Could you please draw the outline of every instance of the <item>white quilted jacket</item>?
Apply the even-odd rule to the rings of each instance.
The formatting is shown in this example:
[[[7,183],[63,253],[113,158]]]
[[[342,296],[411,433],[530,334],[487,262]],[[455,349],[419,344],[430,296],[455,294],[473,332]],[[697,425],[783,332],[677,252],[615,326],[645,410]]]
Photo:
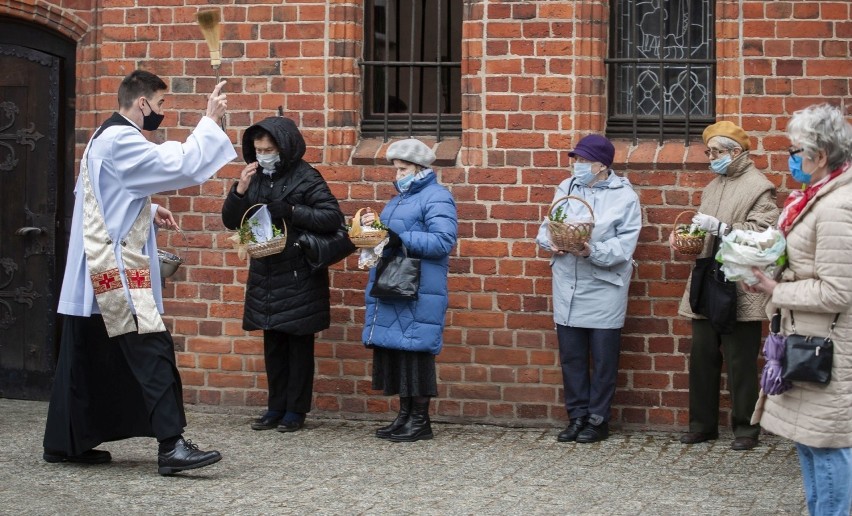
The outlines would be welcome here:
[[[827,386],[796,381],[792,389],[780,395],[761,397],[753,420],[759,420],[762,427],[773,433],[812,447],[833,448],[852,447],[852,170],[848,170],[823,187],[795,221],[787,236],[787,248],[789,263],[767,306],[767,314],[773,314],[776,308],[782,308],[782,334],[792,333],[790,313],[793,309],[797,334],[825,336],[835,315],[841,313],[833,334],[834,356],[831,379]]]

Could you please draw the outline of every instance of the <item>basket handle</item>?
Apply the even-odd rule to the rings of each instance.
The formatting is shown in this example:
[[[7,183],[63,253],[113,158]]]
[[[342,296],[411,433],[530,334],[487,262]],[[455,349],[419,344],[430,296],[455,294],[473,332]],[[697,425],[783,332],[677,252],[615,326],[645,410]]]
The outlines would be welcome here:
[[[349,233],[351,237],[352,236],[356,237],[360,235],[362,231],[361,228],[360,217],[361,219],[361,212],[366,208],[359,208],[353,216],[351,225]]]
[[[578,200],[586,206],[589,211],[592,218],[592,222],[596,221],[595,220],[595,216],[592,207],[583,199],[577,196],[568,195],[559,198],[553,201],[548,210],[548,215],[552,213],[557,204],[564,200],[566,201],[572,199]]]
[[[685,214],[698,213],[694,210],[684,210],[677,215],[673,223],[672,232],[674,232],[677,230],[678,222],[681,216]]]
[[[251,210],[257,207],[266,205],[263,203],[258,203],[251,206],[246,210],[241,219],[240,227],[242,227],[245,222],[246,217]],[[285,239],[287,238],[288,234],[288,230],[286,222],[283,218],[281,218],[283,231],[282,233]]]

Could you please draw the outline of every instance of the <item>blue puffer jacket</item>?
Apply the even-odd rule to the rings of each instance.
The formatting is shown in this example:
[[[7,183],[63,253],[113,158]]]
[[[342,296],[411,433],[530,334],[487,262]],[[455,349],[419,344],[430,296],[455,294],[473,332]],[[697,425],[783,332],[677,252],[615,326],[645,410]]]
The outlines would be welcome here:
[[[380,300],[369,296],[375,277],[375,268],[371,269],[366,292],[366,316],[362,339],[366,347],[376,346],[407,351],[429,352],[436,355],[441,351],[445,315],[448,304],[447,282],[449,255],[457,239],[457,218],[455,202],[449,191],[438,183],[434,173],[430,173],[425,177],[414,181],[408,191],[393,198],[385,207],[380,216],[381,221],[399,235],[410,256],[421,259],[421,274],[417,300],[408,301],[402,300]],[[402,249],[393,249],[384,254],[389,255],[394,252],[401,253]]]

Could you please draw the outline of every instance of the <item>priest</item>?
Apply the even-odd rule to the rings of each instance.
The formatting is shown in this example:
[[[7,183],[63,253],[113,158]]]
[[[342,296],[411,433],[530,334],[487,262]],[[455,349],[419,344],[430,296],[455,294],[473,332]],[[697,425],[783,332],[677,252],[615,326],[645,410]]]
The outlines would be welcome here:
[[[226,95],[221,92],[224,80],[209,94],[206,112],[185,142],[151,143],[141,131],[156,131],[163,119],[168,87],[159,76],[139,69],[124,77],[118,89],[119,109],[96,130],[82,156],[76,188],[71,234],[58,310],[63,316],[58,363],[44,436],[44,461],[55,463],[103,464],[112,460],[108,451],[95,449],[100,443],[133,437],[153,436],[159,441],[158,470],[162,476],[209,465],[222,459],[218,451],[203,451],[182,435],[186,422],[173,341],[162,320],[163,307],[156,239],[157,227],[178,227],[171,211],[151,203],[150,195],[203,183],[237,156],[231,143],[219,124],[227,109]]]

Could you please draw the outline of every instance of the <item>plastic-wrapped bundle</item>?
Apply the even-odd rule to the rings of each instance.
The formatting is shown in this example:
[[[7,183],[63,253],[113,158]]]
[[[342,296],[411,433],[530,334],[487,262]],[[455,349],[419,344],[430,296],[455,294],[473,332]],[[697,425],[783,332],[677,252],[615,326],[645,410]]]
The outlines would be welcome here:
[[[743,281],[750,285],[757,284],[757,280],[752,272],[752,267],[757,267],[761,269],[770,277],[774,276],[780,266],[786,264],[786,241],[782,233],[778,229],[770,228],[761,232],[750,230],[734,230],[722,238],[720,246],[715,259],[722,264],[721,269],[725,274],[726,278],[731,281]]]

